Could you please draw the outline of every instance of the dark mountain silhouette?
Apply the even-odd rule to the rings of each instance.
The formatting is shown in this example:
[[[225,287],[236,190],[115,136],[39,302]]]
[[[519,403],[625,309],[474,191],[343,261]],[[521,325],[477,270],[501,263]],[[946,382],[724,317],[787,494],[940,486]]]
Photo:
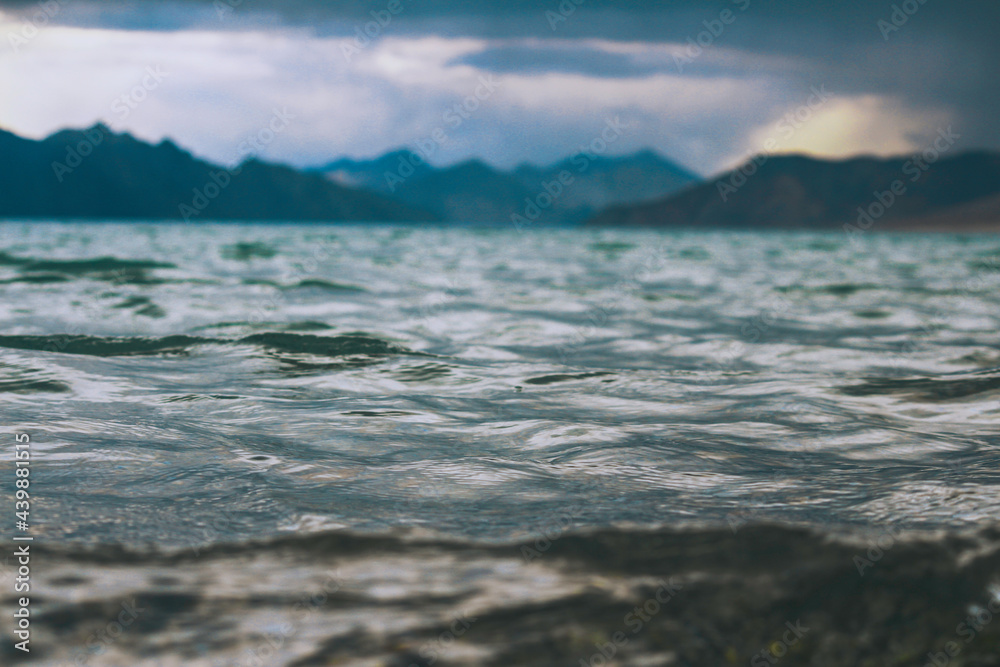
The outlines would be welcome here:
[[[387,177],[389,173],[406,180],[434,171],[418,155],[408,150],[397,150],[383,155],[373,160],[357,160],[349,158],[341,158],[324,166],[311,170],[325,175],[336,182],[352,187],[360,187],[384,194],[395,194],[395,188]],[[408,170],[412,168],[413,174]]]
[[[370,192],[343,187],[315,174],[305,174],[288,167],[251,160],[232,170],[197,159],[168,140],[155,146],[99,125],[84,131],[66,130],[36,142],[0,130],[0,217],[19,218],[247,220],[328,221],[423,221],[436,219],[431,213]]]
[[[537,191],[541,190],[543,182],[550,182],[558,177],[561,172],[568,171],[575,179],[564,195],[564,205],[590,213],[609,206],[633,204],[666,196],[703,181],[702,177],[648,150],[626,157],[591,159],[581,154],[548,167],[538,167],[523,165],[515,171],[515,175],[527,186]]]
[[[700,180],[698,176],[650,151],[645,151],[629,157],[608,158],[578,155],[547,167],[523,165],[511,172],[500,171],[480,161],[473,160],[445,168],[430,167],[411,151],[392,152],[370,161],[338,160],[316,170],[343,185],[366,188],[428,210],[450,221],[510,224],[512,214],[523,214],[528,202],[545,192],[558,191],[551,206],[546,208],[542,222],[555,223],[581,222],[598,210],[611,204],[633,203],[673,193]],[[560,189],[553,186],[565,171],[572,181]]]
[[[400,197],[409,203],[428,209],[448,220],[459,222],[472,222],[509,223],[511,214],[522,201],[532,193],[511,175],[500,172],[480,161],[468,161],[445,169],[428,171],[414,178],[412,186],[400,190]]]
[[[370,161],[340,160],[310,173],[252,159],[232,170],[197,159],[168,140],[152,145],[99,125],[84,131],[66,130],[37,142],[0,130],[0,214],[1,218],[346,221],[442,221],[510,224],[515,216],[528,216],[531,222],[621,226],[768,229],[1000,230],[1000,153],[972,152],[942,158],[930,165],[908,157],[884,159],[864,157],[835,162],[796,155],[763,157],[707,182],[650,151],[617,158],[578,155],[548,167],[523,165],[508,173],[474,160],[444,168],[430,167],[409,151],[398,151]],[[549,199],[529,217],[528,210],[541,196]]]
[[[795,155],[761,158],[738,169],[669,197],[633,206],[613,206],[588,221],[590,226],[684,227],[750,229],[842,229],[846,224],[856,229],[925,229],[956,230],[968,228],[1000,230],[1000,153],[971,152],[941,159],[931,164],[906,157],[885,159],[862,157],[841,161],[830,161]]]
[[[531,192],[514,177],[496,170],[481,161],[469,161],[443,169],[431,167],[410,151],[396,151],[371,161],[339,160],[319,170],[334,182],[362,187],[431,211],[443,219],[458,222],[491,223],[509,223],[510,216]]]

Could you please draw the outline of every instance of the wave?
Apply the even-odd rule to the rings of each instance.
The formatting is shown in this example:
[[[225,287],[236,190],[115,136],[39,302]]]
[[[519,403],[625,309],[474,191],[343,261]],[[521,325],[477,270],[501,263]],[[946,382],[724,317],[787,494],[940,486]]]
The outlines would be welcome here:
[[[306,666],[365,660],[404,667],[440,662],[447,665],[606,665],[615,653],[627,664],[714,665],[740,664],[831,665],[922,665],[950,644],[961,645],[964,664],[993,664],[1000,644],[1000,625],[988,609],[1000,610],[993,585],[1000,570],[1000,530],[994,527],[967,534],[914,533],[890,527],[878,532],[845,529],[828,533],[780,525],[563,531],[555,520],[522,540],[502,543],[464,540],[411,532],[369,535],[340,531],[165,551],[109,546],[76,549],[37,544],[43,591],[64,590],[58,606],[47,606],[43,597],[32,623],[40,644],[50,638],[83,637],[120,613],[123,599],[144,612],[137,632],[126,632],[114,648],[138,666],[168,654],[193,665],[241,659],[265,642],[265,632],[247,619],[266,618],[285,640],[272,642],[273,664]],[[168,646],[198,646],[200,653],[185,654]],[[310,599],[310,615],[293,613]],[[116,584],[100,573],[114,571]],[[67,657],[54,648],[52,659]]]
[[[285,353],[337,358],[358,356],[381,357],[394,355],[431,356],[363,333],[353,333],[334,336],[323,336],[284,332],[266,332],[233,339],[203,337],[186,335],[173,335],[161,337],[112,337],[81,335],[0,335],[0,348],[27,350],[104,357],[166,355],[184,355],[192,353],[199,345],[251,345],[272,353]]]
[[[107,546],[101,547],[40,545],[38,549],[54,557],[95,564],[150,562],[177,563],[214,558],[238,557],[246,553],[335,557],[371,553],[407,555],[427,551],[443,553],[473,551],[502,558],[533,544],[547,557],[562,558],[592,569],[627,574],[655,573],[667,569],[691,567],[703,573],[728,571],[782,571],[788,565],[773,558],[780,552],[782,559],[836,569],[851,564],[860,547],[883,542],[882,536],[889,535],[896,568],[909,559],[922,560],[928,574],[970,569],[974,560],[985,557],[989,572],[1000,575],[1000,524],[962,531],[948,531],[888,526],[828,526],[823,529],[806,525],[747,522],[704,526],[595,528],[580,530],[560,528],[564,518],[558,513],[521,536],[502,540],[458,537],[422,529],[400,528],[378,534],[338,530],[314,533],[287,533],[271,537],[204,545],[195,556],[187,548]],[[543,535],[551,545],[541,548],[535,544]]]
[[[61,283],[69,282],[70,278],[61,274],[33,273],[0,281],[0,284],[35,284],[39,285]]]
[[[890,378],[870,378],[862,384],[845,387],[840,390],[846,395],[862,397],[883,395],[890,396],[901,396],[915,401],[930,402],[940,402],[971,397],[1000,390],[1000,369],[986,369],[971,373],[952,374],[942,377]]]
[[[215,342],[213,339],[183,335],[150,338],[136,337],[110,337],[62,334],[63,335],[8,335],[0,336],[0,348],[27,350],[104,357],[156,355],[165,354],[186,354],[195,346]]]
[[[272,247],[260,242],[241,242],[235,244],[223,247],[221,254],[224,258],[231,259],[237,261],[249,261],[255,259],[270,259],[277,255],[278,251]]]
[[[151,277],[148,272],[158,269],[177,269],[177,265],[172,263],[146,259],[138,260],[122,259],[111,256],[86,259],[76,259],[68,260],[19,257],[0,251],[0,266],[8,266],[16,269],[22,275],[2,281],[7,284],[21,283],[36,284],[48,284],[60,282],[67,282],[75,278],[86,278],[113,282],[117,284],[156,285],[171,281]]]
[[[76,275],[110,273],[117,271],[139,271],[164,268],[169,269],[178,268],[175,264],[150,260],[126,260],[108,256],[92,259],[64,260],[35,260],[22,264],[20,270],[26,272],[53,272],[71,275]]]
[[[319,279],[305,279],[287,287],[282,287],[285,289],[316,289],[334,292],[345,292],[362,293],[368,291],[363,287],[349,284],[337,283],[330,281]]]
[[[72,390],[70,386],[54,377],[46,371],[30,368],[22,368],[0,363],[0,393],[15,394],[53,393],[57,394],[68,393]]]

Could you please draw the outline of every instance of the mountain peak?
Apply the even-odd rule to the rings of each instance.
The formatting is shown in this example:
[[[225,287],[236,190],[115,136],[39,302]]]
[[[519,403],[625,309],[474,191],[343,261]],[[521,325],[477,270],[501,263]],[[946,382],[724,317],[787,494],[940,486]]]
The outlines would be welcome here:
[[[0,180],[5,186],[4,197],[0,198],[0,218],[148,219],[219,220],[372,221],[423,221],[436,219],[429,212],[374,193],[339,186],[313,174],[305,174],[290,167],[273,165],[252,158],[246,163],[252,167],[236,174],[222,166],[199,160],[167,138],[154,145],[125,133],[117,134],[104,124],[99,122],[87,129],[64,129],[42,140],[4,141],[4,161],[0,165]]]
[[[978,152],[943,156],[937,163],[921,165],[909,156],[884,158],[869,156],[832,159],[799,154],[760,156],[705,183],[691,187],[675,195],[631,206],[611,206],[588,223],[592,225],[758,229],[839,229],[863,219],[866,229],[875,224],[887,229],[919,228],[928,225],[928,216],[936,216],[935,229],[955,229],[966,223],[969,210],[983,218],[983,211],[996,211],[995,198],[1000,192],[1000,154]],[[1000,219],[984,220],[976,221],[1000,225]],[[892,205],[886,206],[882,201],[891,197]]]

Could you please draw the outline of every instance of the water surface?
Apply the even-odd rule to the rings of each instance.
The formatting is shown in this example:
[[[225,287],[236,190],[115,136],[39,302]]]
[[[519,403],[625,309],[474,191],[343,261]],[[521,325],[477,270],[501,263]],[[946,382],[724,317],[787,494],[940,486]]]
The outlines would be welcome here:
[[[1000,240],[990,237],[764,234],[322,226],[18,224],[0,224],[0,392],[7,431],[32,435],[37,547],[50,555],[38,608],[50,665],[82,656],[90,664],[250,664],[262,638],[278,632],[268,664],[516,664],[578,664],[618,630],[632,634],[623,614],[674,576],[687,587],[618,656],[626,664],[747,664],[798,613],[825,624],[788,663],[809,658],[852,645],[858,660],[904,654],[954,634],[950,613],[986,601],[993,571],[980,560],[995,551],[1000,437]],[[923,581],[913,569],[933,551],[941,591],[905,593],[917,623],[885,622],[862,642],[829,596],[848,595],[873,609]],[[149,601],[150,611],[113,643],[87,641],[132,594]],[[873,563],[886,580],[858,572],[854,557],[888,534],[894,546]],[[290,620],[296,597],[330,589],[308,617]],[[460,612],[480,618],[446,644],[440,638]],[[728,593],[748,601],[722,615],[717,601]]]

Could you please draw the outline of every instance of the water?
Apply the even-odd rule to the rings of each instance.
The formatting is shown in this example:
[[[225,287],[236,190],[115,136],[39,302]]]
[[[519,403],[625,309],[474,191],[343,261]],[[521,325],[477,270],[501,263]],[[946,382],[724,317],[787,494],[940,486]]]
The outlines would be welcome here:
[[[978,604],[987,608],[997,593],[1000,429],[1000,240],[990,237],[770,234],[308,226],[21,224],[0,224],[0,386],[6,435],[30,433],[36,566],[34,663],[99,665],[596,664],[611,651],[620,664],[747,665],[799,618],[812,629],[783,654],[784,664],[915,664],[956,638],[956,625]],[[986,660],[1000,652],[1000,623],[982,626],[961,657]],[[626,614],[665,587],[672,591],[648,620]],[[113,626],[134,597],[135,624]]]

